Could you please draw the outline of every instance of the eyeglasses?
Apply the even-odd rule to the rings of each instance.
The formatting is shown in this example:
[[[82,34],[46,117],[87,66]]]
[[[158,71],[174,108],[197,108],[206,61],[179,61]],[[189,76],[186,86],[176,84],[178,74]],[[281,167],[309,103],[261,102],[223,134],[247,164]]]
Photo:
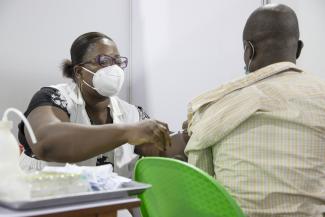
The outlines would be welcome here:
[[[101,54],[101,55],[96,56],[94,59],[89,61],[83,62],[77,65],[83,65],[89,63],[96,63],[101,66],[104,67],[110,66],[115,64],[122,68],[123,69],[127,67],[128,63],[128,61],[127,57],[117,56],[118,57],[113,57],[106,55]]]

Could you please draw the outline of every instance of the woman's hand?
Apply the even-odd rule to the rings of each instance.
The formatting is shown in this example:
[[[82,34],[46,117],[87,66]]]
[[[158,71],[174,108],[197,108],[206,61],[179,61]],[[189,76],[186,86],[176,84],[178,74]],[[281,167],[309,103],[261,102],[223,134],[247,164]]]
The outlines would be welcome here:
[[[127,135],[128,143],[135,145],[149,144],[153,144],[161,151],[165,151],[166,147],[171,145],[171,138],[170,140],[168,125],[165,123],[155,120],[145,120],[140,122],[132,124],[129,125],[129,130],[128,128]]]

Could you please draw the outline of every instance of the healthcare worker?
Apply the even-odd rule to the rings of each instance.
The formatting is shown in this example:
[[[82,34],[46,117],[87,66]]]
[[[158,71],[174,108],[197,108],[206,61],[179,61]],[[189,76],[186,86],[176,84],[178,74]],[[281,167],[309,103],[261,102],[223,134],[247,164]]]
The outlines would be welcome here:
[[[154,120],[143,120],[148,117],[141,108],[130,104],[116,97],[123,84],[125,75],[123,70],[127,67],[128,62],[127,57],[121,57],[114,41],[106,35],[96,32],[89,32],[78,37],[73,43],[70,50],[71,60],[65,60],[62,67],[64,76],[72,79],[71,84],[60,84],[41,88],[33,97],[25,113],[36,135],[37,143],[33,144],[23,123],[19,123],[19,141],[25,147],[20,159],[20,166],[26,170],[41,170],[45,165],[56,166],[62,166],[66,163],[75,163],[81,166],[94,166],[111,163],[114,167],[114,171],[123,176],[130,177],[138,156],[134,151],[135,145],[150,144],[155,145],[156,148],[163,151],[170,143],[169,131],[167,124]]]

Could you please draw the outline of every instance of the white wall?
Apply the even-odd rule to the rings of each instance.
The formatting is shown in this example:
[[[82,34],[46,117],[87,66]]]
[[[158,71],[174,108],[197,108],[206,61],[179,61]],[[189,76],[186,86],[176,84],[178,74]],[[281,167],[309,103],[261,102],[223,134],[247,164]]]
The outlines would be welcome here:
[[[172,130],[180,129],[182,121],[186,119],[187,103],[194,97],[203,92],[244,74],[244,69],[242,37],[242,33],[246,20],[252,11],[261,5],[261,0],[242,1],[238,0],[151,0],[139,0],[132,3],[132,94],[131,98],[133,103],[142,105],[152,117],[166,121]]]
[[[305,45],[303,49],[300,57],[297,62],[297,64],[307,71],[309,71],[325,79],[325,53],[324,55],[325,47],[325,1],[323,0],[272,0],[272,3],[282,3],[287,5],[294,9],[297,15],[300,27],[300,37],[303,41]]]
[[[0,25],[1,29],[0,40],[0,79],[1,83],[0,100],[0,115],[2,115],[5,108],[11,106],[19,109],[24,112],[32,96],[37,90],[44,86],[69,81],[63,78],[59,67],[63,59],[70,57],[70,47],[74,39],[80,35],[89,31],[100,31],[112,37],[117,42],[121,55],[129,56],[130,43],[130,31],[129,0],[37,0],[0,0]],[[122,98],[128,99],[128,81],[125,82],[124,88],[121,94]]]

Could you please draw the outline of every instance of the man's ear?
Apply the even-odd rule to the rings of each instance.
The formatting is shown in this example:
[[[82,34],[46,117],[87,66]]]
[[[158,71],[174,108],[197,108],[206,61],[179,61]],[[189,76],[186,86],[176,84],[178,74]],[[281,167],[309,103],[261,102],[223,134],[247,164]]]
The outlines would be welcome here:
[[[301,53],[302,48],[304,47],[304,43],[300,40],[299,39],[298,43],[296,55],[296,59],[298,59]]]
[[[248,42],[250,46],[250,50],[251,48],[250,53],[250,59],[253,59],[255,56],[255,51],[256,53],[255,48],[251,41],[248,41]]]
[[[246,64],[248,64],[249,60],[253,59],[255,56],[255,48],[251,42],[250,41],[246,41],[244,48],[244,59]]]

